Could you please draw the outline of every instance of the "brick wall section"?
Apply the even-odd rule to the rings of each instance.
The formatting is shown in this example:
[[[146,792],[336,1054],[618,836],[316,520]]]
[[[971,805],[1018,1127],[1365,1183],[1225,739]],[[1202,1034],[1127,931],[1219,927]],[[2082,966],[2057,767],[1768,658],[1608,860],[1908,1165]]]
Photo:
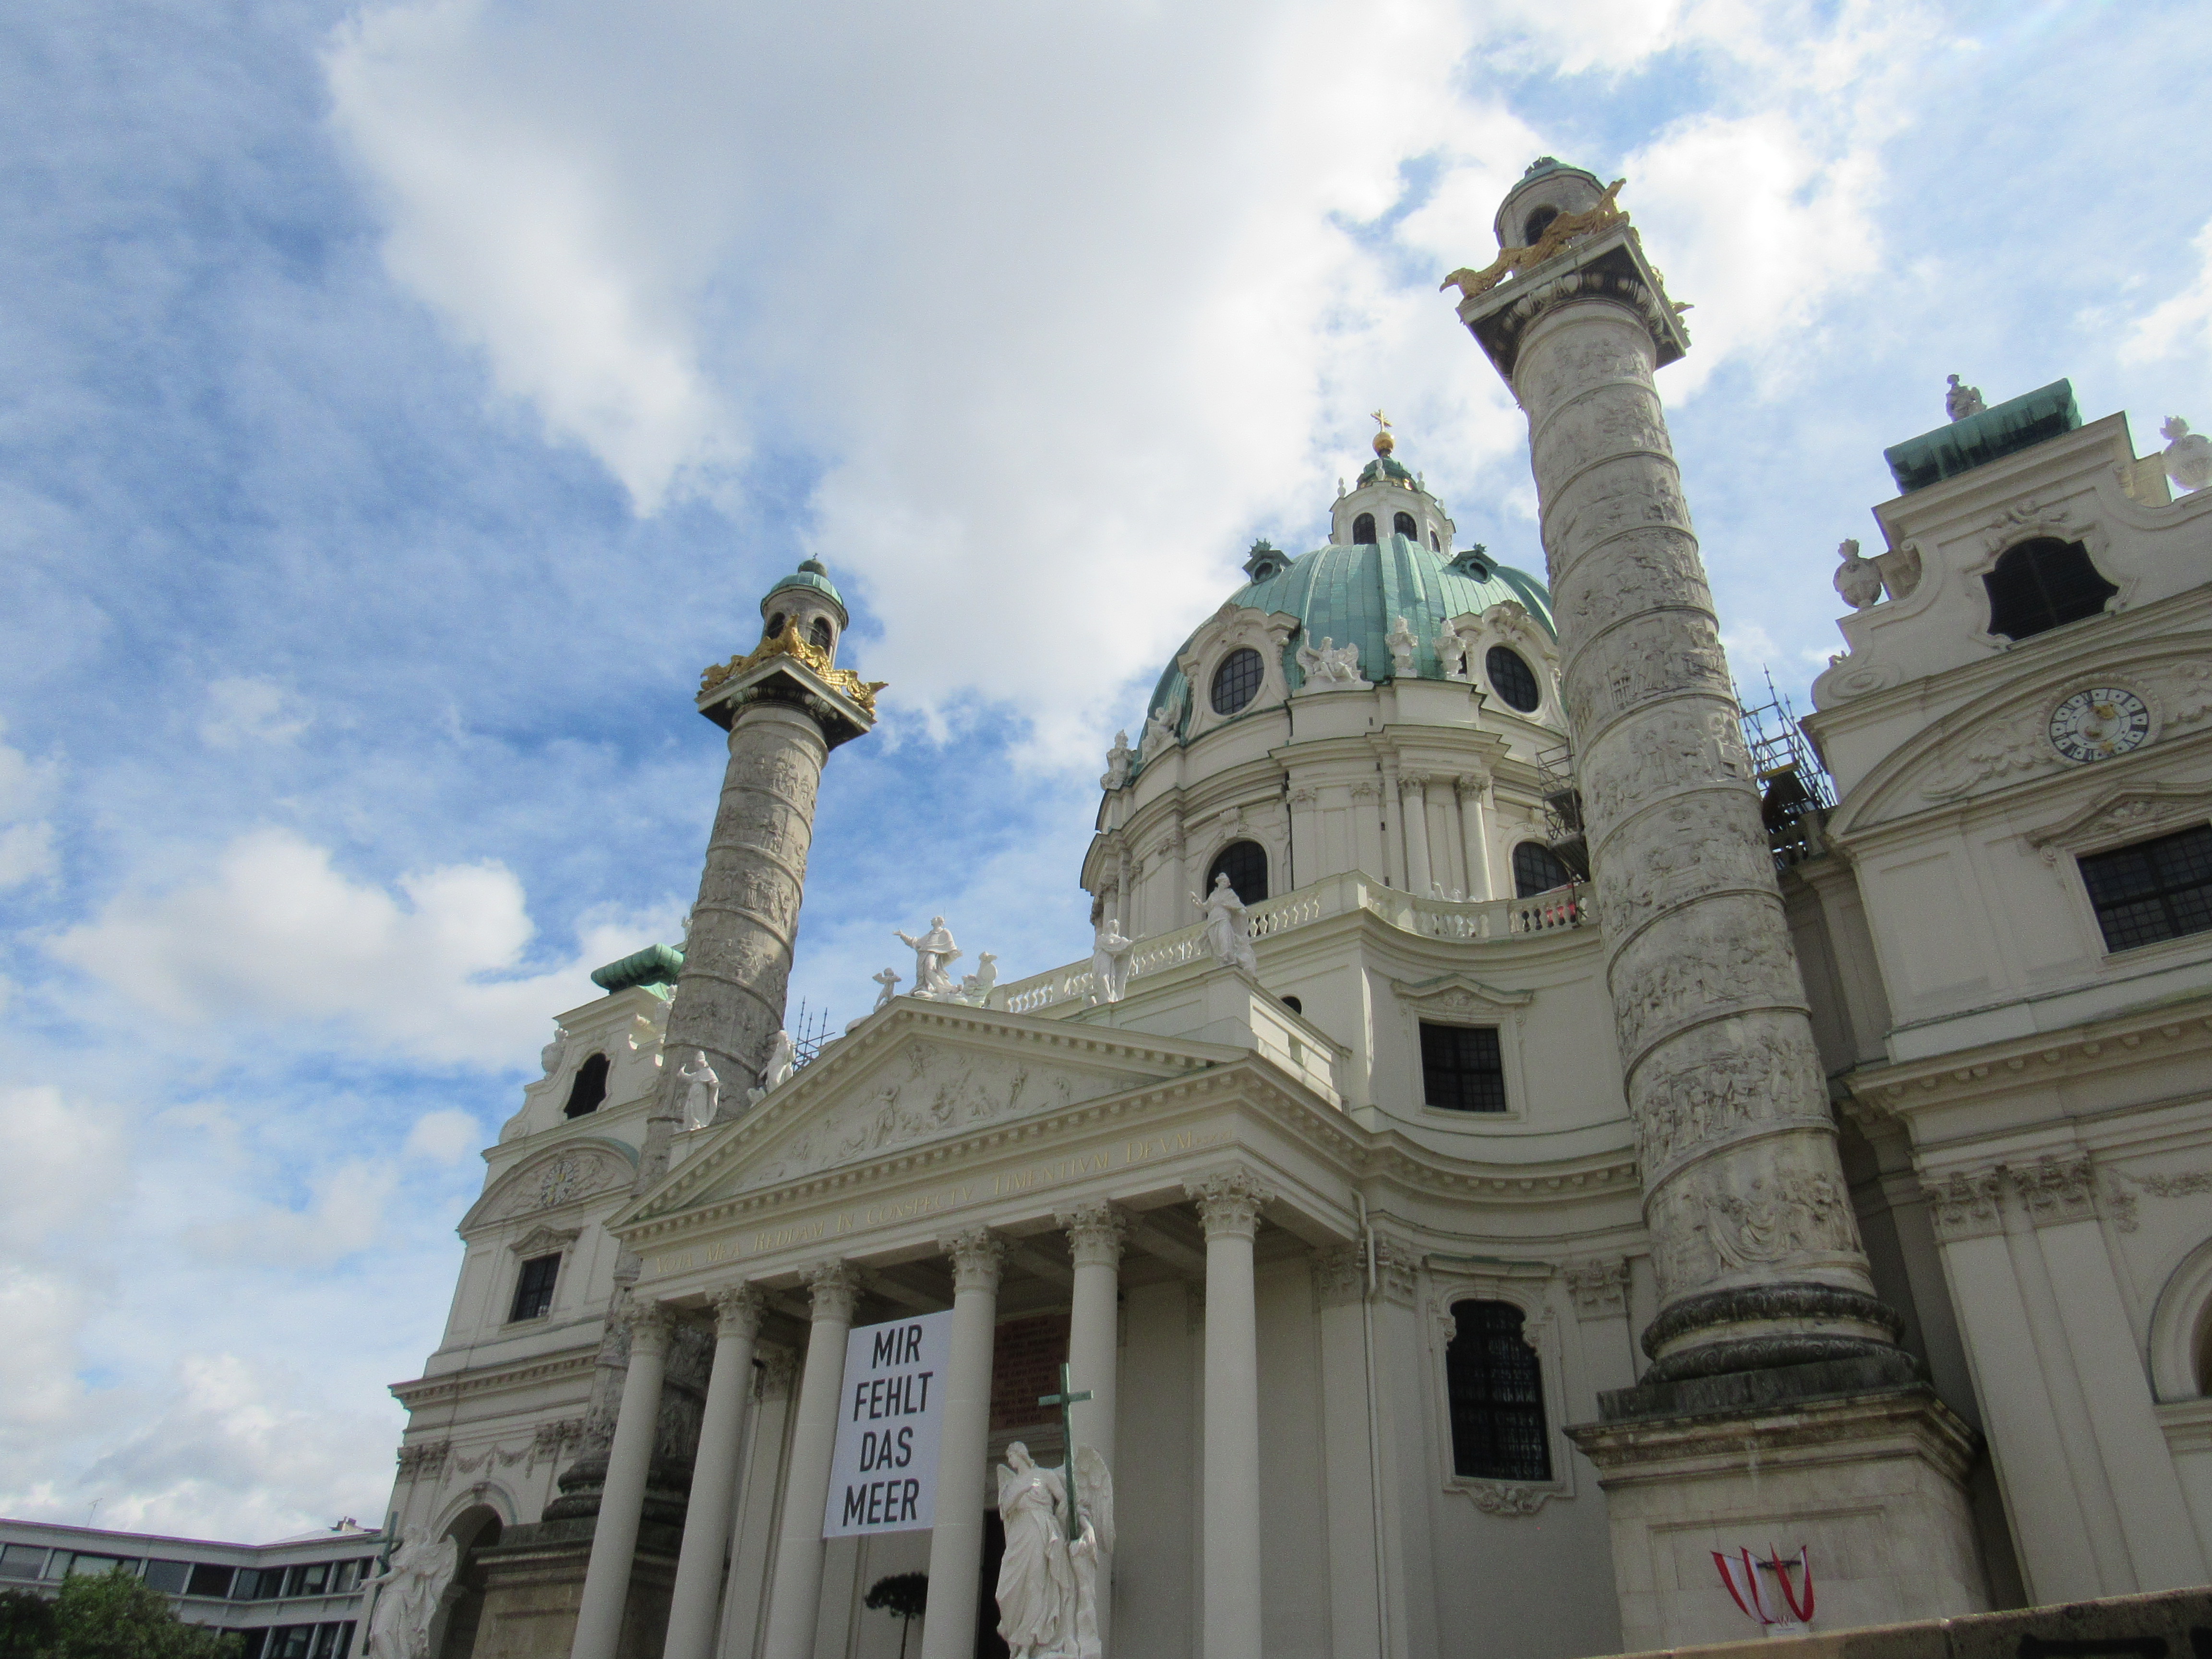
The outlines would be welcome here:
[[[1056,1409],[1037,1406],[1038,1397],[1059,1391],[1059,1368],[1067,1358],[1070,1316],[1052,1313],[1000,1322],[995,1332],[990,1426],[994,1432],[1060,1421]]]

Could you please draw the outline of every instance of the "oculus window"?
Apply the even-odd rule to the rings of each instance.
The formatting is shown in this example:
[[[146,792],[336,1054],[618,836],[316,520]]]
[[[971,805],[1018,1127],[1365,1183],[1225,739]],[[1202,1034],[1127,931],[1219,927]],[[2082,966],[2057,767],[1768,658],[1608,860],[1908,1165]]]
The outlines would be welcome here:
[[[1425,1103],[1432,1109],[1470,1112],[1505,1112],[1508,1109],[1499,1031],[1496,1029],[1423,1023],[1419,1026]]]
[[[2101,613],[2118,588],[2098,573],[2081,542],[2063,543],[2052,538],[2038,538],[2007,550],[1983,578],[1990,603],[1990,632],[2018,641]]]
[[[1206,886],[1210,891],[1218,875],[1227,874],[1231,889],[1248,907],[1267,897],[1267,859],[1263,848],[1249,840],[1231,842],[1218,854],[1206,873]]]
[[[1512,853],[1511,864],[1516,898],[1528,898],[1569,884],[1573,878],[1564,864],[1546,845],[1533,841],[1518,843]]]
[[[522,1263],[510,1314],[510,1321],[521,1321],[543,1316],[551,1310],[561,1258],[558,1253],[527,1260]]]
[[[594,1054],[586,1060],[578,1068],[564,1111],[566,1116],[573,1119],[595,1111],[606,1097],[609,1067],[608,1057],[603,1054]]]
[[[1376,522],[1373,514],[1363,513],[1355,518],[1352,529],[1352,540],[1354,544],[1372,544],[1376,542]]]
[[[2108,852],[2080,857],[2078,862],[2108,951],[2120,951],[2212,929],[2212,826],[2201,826]]]
[[[1553,1478],[1538,1356],[1524,1340],[1524,1312],[1515,1305],[1498,1301],[1465,1301],[1453,1304],[1455,1334],[1446,1350],[1447,1385],[1455,1474],[1462,1477],[1546,1482]]]
[[[1263,662],[1257,650],[1241,647],[1224,658],[1216,669],[1212,680],[1210,696],[1213,712],[1224,715],[1237,714],[1251,702],[1260,689],[1263,676]]]
[[[1512,708],[1524,714],[1533,713],[1541,705],[1540,686],[1533,670],[1518,653],[1502,645],[1490,648],[1485,659],[1486,672],[1493,690]]]

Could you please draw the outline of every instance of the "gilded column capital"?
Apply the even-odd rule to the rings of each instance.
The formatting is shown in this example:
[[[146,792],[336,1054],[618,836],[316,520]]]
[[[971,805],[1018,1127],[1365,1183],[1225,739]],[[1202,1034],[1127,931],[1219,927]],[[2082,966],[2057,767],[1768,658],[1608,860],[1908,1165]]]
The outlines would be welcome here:
[[[1127,1218],[1110,1203],[1101,1200],[1080,1205],[1056,1214],[1055,1221],[1067,1234],[1074,1265],[1118,1267],[1128,1225]]]
[[[1208,1240],[1219,1237],[1250,1238],[1255,1236],[1262,1207],[1276,1197],[1249,1170],[1237,1166],[1211,1173],[1185,1184],[1186,1195],[1196,1205]]]
[[[1000,1285],[1006,1249],[1005,1242],[990,1229],[979,1227],[957,1235],[943,1242],[943,1248],[953,1262],[955,1291],[996,1291]]]
[[[713,1300],[719,1339],[740,1338],[750,1340],[757,1336],[764,1301],[759,1289],[748,1282],[718,1292]]]
[[[815,1263],[802,1271],[802,1278],[811,1295],[811,1318],[815,1321],[840,1321],[849,1323],[854,1315],[860,1282],[859,1273],[853,1263],[842,1259],[833,1259]]]
[[[634,1304],[627,1319],[629,1334],[631,1357],[665,1355],[673,1338],[678,1322],[676,1312],[664,1303],[647,1302],[641,1304]]]

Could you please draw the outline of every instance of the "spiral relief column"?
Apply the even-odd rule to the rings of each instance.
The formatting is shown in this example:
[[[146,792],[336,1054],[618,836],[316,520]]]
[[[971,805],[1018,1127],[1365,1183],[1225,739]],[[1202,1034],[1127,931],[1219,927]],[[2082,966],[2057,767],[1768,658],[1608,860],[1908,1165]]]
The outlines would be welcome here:
[[[1836,1151],[1832,1118],[1728,672],[1653,371],[1682,354],[1687,337],[1625,219],[1589,173],[1540,162],[1500,209],[1499,242],[1558,249],[1499,286],[1467,272],[1460,314],[1511,386],[1528,418],[1567,703],[1628,1098],[1637,1132],[1662,1307],[1644,1340],[1655,1382],[1830,1359],[1880,1357],[1906,1377],[1911,1363],[1893,1348],[1896,1317],[1875,1299]]]

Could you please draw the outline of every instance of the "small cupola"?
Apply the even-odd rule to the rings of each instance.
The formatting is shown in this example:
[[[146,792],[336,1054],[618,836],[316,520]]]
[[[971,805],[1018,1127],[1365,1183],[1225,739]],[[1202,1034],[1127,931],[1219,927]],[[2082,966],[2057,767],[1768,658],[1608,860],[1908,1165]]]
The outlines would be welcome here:
[[[1604,200],[1605,187],[1594,174],[1545,155],[1534,161],[1501,204],[1492,227],[1501,249],[1534,246],[1553,220],[1563,215],[1586,212]]]
[[[811,557],[801,562],[796,572],[776,581],[761,601],[764,640],[781,635],[788,628],[795,628],[802,641],[827,653],[833,663],[841,635],[850,622],[842,598],[820,561]]]
[[[1455,528],[1438,501],[1427,492],[1421,478],[1395,457],[1396,441],[1387,416],[1379,409],[1372,414],[1379,427],[1371,442],[1375,458],[1362,469],[1352,488],[1341,493],[1333,507],[1331,541],[1339,545],[1387,545],[1395,535],[1439,554],[1449,552]]]
[[[1288,569],[1292,562],[1289,556],[1263,537],[1254,542],[1242,567],[1253,584],[1266,581]]]

